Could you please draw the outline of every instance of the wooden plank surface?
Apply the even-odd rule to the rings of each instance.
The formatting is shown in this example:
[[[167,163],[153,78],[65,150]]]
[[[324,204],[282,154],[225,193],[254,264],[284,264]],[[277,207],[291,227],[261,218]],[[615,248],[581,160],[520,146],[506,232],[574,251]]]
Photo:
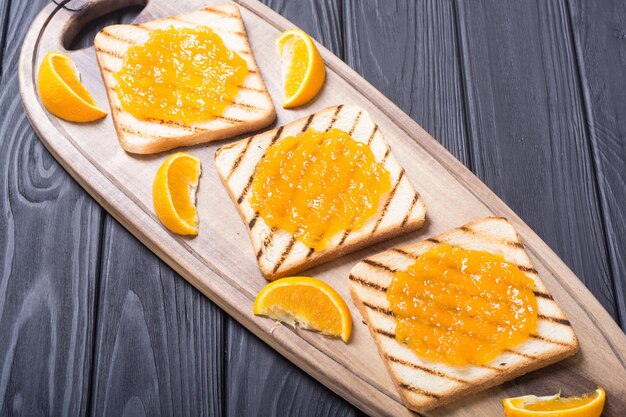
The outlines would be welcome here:
[[[401,2],[395,2],[397,14],[391,14],[386,10],[377,10],[374,3],[363,2],[364,13],[360,23],[354,24],[354,29],[350,29],[351,17],[342,9],[343,2],[313,3],[302,8],[295,2],[277,2],[271,4],[288,15],[288,17],[315,35],[315,28],[320,28],[322,36],[315,36],[336,53],[345,48],[342,33],[346,30],[346,39],[355,34],[350,31],[358,31],[359,39],[353,42],[347,52],[354,52],[354,47],[364,51],[372,50],[370,54],[351,62],[349,54],[345,58],[380,89],[393,99],[437,137],[456,155],[465,163],[469,163],[468,150],[463,148],[462,124],[458,121],[465,120],[460,112],[457,116],[456,109],[464,107],[456,100],[457,94],[450,88],[456,88],[454,71],[439,74],[444,80],[431,79],[437,75],[430,72],[432,68],[445,69],[437,62],[450,62],[457,65],[453,55],[448,48],[455,43],[446,32],[452,28],[435,26],[429,30],[427,23],[448,16],[446,11],[452,4],[448,2],[419,2],[416,8],[420,12],[413,14],[410,7]],[[17,102],[14,89],[5,88],[1,97],[2,108],[7,116],[2,125],[11,127],[4,130],[2,143],[4,160],[16,163],[3,165],[0,199],[3,203],[0,226],[9,225],[13,226],[12,235],[6,240],[0,240],[0,263],[3,267],[0,285],[0,289],[4,288],[5,305],[0,306],[0,334],[6,334],[21,317],[28,315],[28,311],[14,307],[24,303],[16,295],[24,291],[25,281],[41,281],[38,277],[29,276],[28,271],[45,270],[60,271],[51,266],[60,263],[50,260],[59,258],[55,255],[69,252],[65,248],[75,248],[87,238],[97,242],[100,235],[100,227],[85,228],[85,215],[78,216],[83,225],[82,233],[61,231],[70,221],[57,220],[60,226],[52,231],[46,221],[46,235],[39,240],[31,235],[41,230],[43,226],[36,226],[32,219],[43,216],[34,209],[45,207],[44,216],[51,217],[51,213],[57,213],[55,219],[63,217],[68,210],[75,209],[77,202],[90,201],[65,174],[57,164],[33,137],[30,128],[25,124],[21,108]],[[618,211],[624,207],[623,174],[624,155],[622,147],[620,155],[619,141],[624,135],[620,117],[624,112],[622,106],[624,101],[615,100],[625,89],[620,90],[614,87],[624,86],[619,71],[615,69],[616,62],[608,60],[619,56],[620,41],[619,32],[622,16],[618,13],[605,12],[609,9],[592,10],[573,1],[572,14],[575,20],[574,31],[581,62],[592,70],[581,71],[582,83],[589,82],[588,90],[585,90],[588,110],[593,110],[595,118],[601,121],[591,125],[596,128],[596,137],[591,133],[590,138],[596,141],[596,156],[598,148],[602,150],[600,161],[605,161],[590,168],[599,170],[599,193],[610,203],[603,206],[603,215],[606,220],[608,253],[613,255],[610,261],[613,271],[619,270],[623,258],[614,255],[623,252],[623,233],[617,234],[623,227],[623,212]],[[329,411],[335,415],[351,415],[354,411],[348,406],[344,405],[345,413],[327,403],[336,404],[335,395],[323,395],[325,391],[318,385],[311,383],[311,378],[298,371],[294,373],[295,367],[264,345],[232,320],[228,319],[228,338],[237,343],[236,347],[229,348],[230,355],[237,358],[238,365],[227,364],[227,368],[232,375],[236,374],[239,382],[249,374],[251,380],[264,381],[265,375],[272,375],[272,383],[280,387],[272,392],[256,389],[251,385],[238,386],[224,385],[229,391],[228,396],[235,398],[234,403],[244,398],[250,408],[255,406],[271,415],[281,415],[282,405],[309,415],[326,415]],[[4,361],[3,375],[11,375],[0,380],[0,414],[6,414],[8,410],[26,415],[34,414],[33,410],[50,410],[49,403],[71,405],[72,415],[84,414],[86,409],[84,402],[89,390],[85,388],[82,394],[68,393],[65,387],[62,401],[59,389],[75,382],[62,379],[56,380],[57,388],[52,388],[45,384],[31,384],[30,390],[25,388],[25,381],[29,381],[33,371],[30,362],[22,360],[7,366]],[[133,242],[126,231],[109,219],[104,224],[110,234],[114,236],[122,242],[128,256],[123,256],[119,251],[111,250],[108,256],[112,262],[123,263],[122,267],[117,266],[117,272],[109,277],[109,285],[117,279],[124,277],[123,281],[116,290],[109,289],[109,303],[112,295],[117,296],[132,293],[138,284],[147,285],[145,277],[129,278],[124,276],[134,268],[129,263],[128,258],[140,259],[148,264],[147,270],[157,270],[163,267],[160,261],[147,261],[143,258],[152,256],[149,251]],[[17,47],[13,46],[22,42],[17,41],[36,12],[43,4],[33,6],[31,10],[24,10],[22,5],[5,1],[2,5],[3,17],[2,46],[9,45],[2,52],[3,86],[8,85],[5,74],[16,74]],[[406,68],[412,64],[408,60],[399,75],[394,70],[395,55],[385,55],[386,50],[383,44],[376,41],[378,27],[375,23],[380,23],[390,34],[395,30],[411,44],[414,30],[419,40],[421,30],[425,37],[432,42],[424,42],[424,50],[417,47],[414,59],[419,63],[415,66],[427,65],[413,72],[419,88],[405,89],[401,88],[406,77],[411,78],[411,71]],[[28,198],[19,197],[23,192],[23,184],[14,178],[10,180],[16,173],[23,172],[30,173],[34,166],[36,172],[43,172],[46,180],[64,178],[58,182],[61,186],[51,188],[62,190],[57,199],[52,198],[32,204]],[[29,352],[33,341],[38,341],[37,335],[55,333],[46,324],[47,318],[42,315],[30,315],[29,320],[36,328],[38,333],[27,338],[22,337],[17,340],[14,350]],[[134,341],[140,345],[150,344],[157,350],[177,345],[169,339],[179,336],[175,333],[159,340],[143,341],[151,335],[142,334],[122,335],[115,340],[119,347]],[[211,303],[192,291],[200,300],[189,301],[188,290],[182,290],[176,294],[186,294],[173,308],[179,318],[183,316],[186,306],[195,303],[194,311],[201,310],[205,312],[210,310]],[[210,414],[210,407],[206,408],[198,405],[184,405],[185,400],[172,394],[170,402],[173,411],[190,410],[188,414],[205,415]],[[68,297],[68,283],[77,281],[77,277],[68,278],[69,264],[64,264],[61,275],[64,279],[51,281],[49,285],[61,296]],[[42,256],[36,259],[20,259],[16,246],[22,248],[21,253],[40,247],[47,248],[52,241],[57,246],[52,257]],[[618,308],[623,312],[625,305],[619,303],[620,292],[623,301],[624,273],[615,275],[612,283],[617,289]],[[60,357],[66,353],[67,343],[65,339],[57,338],[47,346]],[[88,265],[85,269],[94,268],[98,261],[98,250],[90,257],[83,248],[80,253],[81,261]],[[219,390],[219,385],[206,384],[202,386],[200,396],[211,399]],[[165,370],[149,382],[154,386],[167,386],[170,377]],[[326,30],[327,18],[337,12],[340,30]],[[124,393],[119,391],[119,396],[106,395],[100,392],[100,404],[104,404],[102,398],[106,398],[109,404],[119,403],[124,397]],[[271,361],[269,365],[260,370],[250,365],[258,356],[260,351],[264,361]],[[15,200],[26,201],[27,210],[20,205],[19,216],[7,209],[11,201],[15,207]],[[70,327],[71,321],[61,318],[54,323],[63,335]],[[216,369],[214,365],[208,365],[209,358],[197,358],[197,366]],[[178,346],[179,352],[192,350],[191,343],[186,342]],[[100,341],[111,349],[113,338],[98,337]],[[161,369],[169,368],[171,374],[184,371],[176,371],[177,365],[171,365],[174,361]],[[420,93],[429,87],[435,97],[429,97]],[[133,378],[121,378],[130,388],[137,383],[129,380]],[[446,45],[441,49],[433,48],[433,43],[438,41]],[[580,236],[573,226],[572,239],[573,243]],[[152,308],[148,316],[157,318],[159,313]],[[440,38],[428,38],[436,27],[440,29],[435,31]],[[162,335],[163,331],[150,329],[149,334]],[[37,155],[37,157],[22,156],[18,160],[14,154],[18,152],[22,155]],[[94,294],[97,284],[92,282],[90,294]],[[286,381],[295,381],[291,383],[301,388],[293,389]],[[601,299],[607,309],[612,302],[607,303],[607,299]],[[553,219],[541,218],[535,221],[549,222]],[[448,111],[455,120],[452,124],[448,119]],[[0,233],[9,233],[10,229],[0,228]],[[144,298],[159,297],[149,292]],[[192,332],[196,333],[201,330],[194,324]],[[614,10],[619,11],[619,2],[615,2]],[[549,38],[542,37],[541,42],[550,42]],[[609,83],[613,88],[605,88],[603,83]],[[589,279],[592,284],[596,279],[592,274]],[[402,55],[404,48],[393,52]],[[102,217],[99,213],[97,224],[101,224]],[[561,245],[567,247],[570,242],[562,241]],[[182,288],[188,288],[187,284],[178,279],[182,284]],[[142,319],[147,323],[153,323],[153,319]],[[166,273],[168,281],[176,280]],[[87,275],[81,275],[84,286]],[[130,320],[140,322],[133,314]],[[347,8],[357,9],[352,2]],[[25,148],[38,150],[25,153]],[[204,345],[200,350],[212,351]],[[17,276],[20,286],[14,286]],[[88,365],[80,369],[87,373]],[[88,378],[83,378],[83,383],[88,385]],[[293,408],[298,404],[306,404],[300,408]],[[230,410],[242,410],[234,405]],[[79,267],[75,264],[70,271],[74,271]],[[301,382],[301,378],[308,379],[309,383]],[[461,96],[465,93],[461,82]],[[578,201],[572,201],[573,206],[577,207]],[[173,326],[165,324],[166,331]],[[219,375],[213,375],[209,377],[220,379]],[[133,410],[134,403],[129,406],[128,410]],[[607,47],[597,47],[607,42]],[[596,264],[594,268],[601,269],[601,265]],[[485,153],[489,154],[490,150],[485,147]],[[168,409],[164,408],[163,414],[167,414]],[[590,265],[594,265],[592,261],[585,261]],[[49,415],[60,414],[50,411]],[[569,32],[570,28],[566,23],[565,27]],[[30,408],[25,408],[24,404],[29,404]],[[197,382],[203,378],[198,378],[193,380]],[[55,362],[62,363],[63,358]],[[266,368],[275,368],[267,372]],[[311,402],[311,398],[320,400]],[[307,394],[311,389],[314,394]],[[422,18],[418,24],[417,17]],[[66,401],[68,395],[72,400]],[[21,273],[15,276],[16,270]],[[427,100],[435,100],[434,104]],[[117,368],[113,365],[109,370]],[[20,263],[22,268],[16,268]],[[102,291],[96,295],[102,296]],[[155,324],[145,324],[149,327]],[[213,326],[212,322],[206,326]],[[480,105],[480,96],[477,101]]]
[[[594,163],[594,173],[599,195],[599,204],[602,210],[603,225],[606,231],[606,250],[609,256],[608,262],[613,278],[613,288],[622,329],[626,329],[626,159],[626,3],[620,0],[599,2],[589,2],[578,0],[570,0],[571,24],[583,96],[585,101],[585,113],[591,152]]]
[[[2,2],[2,71],[0,83],[0,105],[2,137],[0,143],[0,415],[84,415],[88,407],[96,292],[96,279],[98,270],[99,233],[103,211],[60,166],[46,150],[28,123],[19,98],[17,69],[20,45],[32,20],[47,1],[31,1],[28,8],[19,2]]]
[[[346,1],[343,20],[345,36],[345,62],[352,67],[416,121],[467,167],[471,167],[466,126],[456,29],[454,4],[450,1],[406,0],[366,2],[355,0]]]
[[[598,298],[613,317],[617,317],[606,248],[602,243],[606,237],[603,228],[587,135],[581,93],[578,87],[574,52],[569,33],[566,5],[561,1],[534,1],[530,4],[513,1],[458,2],[459,34],[466,92],[468,129],[470,137],[472,166],[477,175],[512,207],[563,259]]]

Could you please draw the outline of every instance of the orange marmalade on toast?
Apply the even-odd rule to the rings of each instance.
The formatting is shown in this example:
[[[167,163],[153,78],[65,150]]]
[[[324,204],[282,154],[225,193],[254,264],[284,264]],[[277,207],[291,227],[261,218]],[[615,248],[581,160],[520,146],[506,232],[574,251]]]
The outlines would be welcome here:
[[[320,251],[326,248],[333,237],[344,231],[353,231],[360,228],[377,213],[381,196],[389,192],[391,187],[390,174],[375,158],[369,146],[354,139],[344,130],[334,129],[324,132],[309,129],[297,135],[287,137],[270,146],[256,169],[251,187],[250,205],[270,227],[285,230],[314,251]]]
[[[123,109],[137,118],[144,119],[154,119],[189,124],[210,120],[222,114],[234,100],[249,71],[247,62],[240,55],[226,47],[220,37],[208,27],[201,26],[194,28],[171,28],[151,31],[148,40],[142,44],[131,46],[125,54],[121,70],[114,75],[117,81],[116,90]]]
[[[396,322],[396,339],[410,348],[421,357],[431,360],[459,366],[472,365],[486,365],[507,349],[511,349],[523,342],[537,330],[537,302],[533,291],[535,282],[512,263],[506,262],[502,256],[440,244],[430,249],[419,257],[406,271],[397,271],[387,291],[387,297]]]

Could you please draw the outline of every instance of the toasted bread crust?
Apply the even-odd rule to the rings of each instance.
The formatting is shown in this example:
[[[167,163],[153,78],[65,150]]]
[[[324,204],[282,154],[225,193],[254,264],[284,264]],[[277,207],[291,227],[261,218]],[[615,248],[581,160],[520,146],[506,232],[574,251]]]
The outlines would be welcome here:
[[[388,238],[420,228],[424,224],[426,207],[418,193],[414,190],[401,166],[397,163],[377,126],[361,108],[340,105],[326,109],[273,130],[220,148],[215,155],[217,171],[247,228],[262,273],[269,281],[295,273]],[[362,228],[356,231],[347,232],[342,236],[336,236],[325,251],[314,252],[285,232],[270,229],[252,209],[247,200],[247,194],[257,164],[270,144],[282,138],[312,128],[319,130],[329,129],[332,125],[349,132],[357,140],[370,144],[375,156],[392,174],[393,191],[386,198],[377,215]]]
[[[510,224],[504,218],[488,218],[474,222],[419,243],[381,253],[363,261],[354,267],[350,276],[350,292],[356,306],[366,322],[386,366],[406,406],[415,411],[424,411],[450,403],[463,396],[480,391],[574,355],[578,350],[578,342],[570,324],[540,280],[529,259],[517,234]],[[475,249],[501,253],[509,261],[518,264],[524,272],[536,282],[540,324],[537,334],[512,351],[504,353],[485,367],[454,367],[421,359],[407,348],[395,340],[393,318],[377,316],[388,307],[385,290],[395,270],[405,268],[421,253],[440,242]],[[390,270],[382,272],[385,267]]]
[[[138,25],[114,25],[106,27],[97,34],[94,43],[98,63],[105,84],[113,121],[121,145],[127,152],[139,154],[152,154],[183,146],[189,146],[236,136],[263,128],[272,123],[276,117],[275,109],[251,50],[239,9],[236,5],[228,3],[169,18],[164,18]],[[207,122],[187,124],[157,120],[137,119],[121,108],[120,102],[115,91],[116,81],[113,74],[121,68],[123,57],[129,46],[145,42],[150,31],[168,27],[191,27],[200,25],[210,26],[223,40],[228,48],[239,52],[247,62],[250,71],[235,100],[221,116]]]

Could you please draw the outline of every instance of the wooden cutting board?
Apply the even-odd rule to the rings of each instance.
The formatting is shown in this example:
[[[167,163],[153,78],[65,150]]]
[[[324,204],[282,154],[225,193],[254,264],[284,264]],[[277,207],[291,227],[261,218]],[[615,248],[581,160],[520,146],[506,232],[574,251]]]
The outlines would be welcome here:
[[[200,234],[192,240],[171,234],[160,225],[152,210],[151,187],[153,177],[158,167],[170,153],[138,157],[127,154],[120,148],[110,117],[92,124],[68,124],[50,115],[41,107],[35,86],[36,68],[48,50],[62,50],[88,21],[116,9],[130,5],[145,4],[147,0],[73,0],[64,8],[52,3],[45,8],[33,23],[23,44],[19,66],[20,91],[28,117],[43,143],[72,176],[108,211],[147,246],[209,298],[271,346],[328,387],[371,415],[411,416],[415,414],[404,408],[372,340],[348,294],[348,271],[362,258],[391,247],[421,240],[476,219],[491,215],[506,216],[516,227],[539,274],[569,318],[580,340],[581,352],[576,356],[513,381],[425,414],[435,416],[489,416],[502,414],[500,398],[530,393],[549,394],[562,390],[564,394],[581,393],[602,385],[609,393],[605,416],[622,416],[626,407],[626,336],[581,282],[538,236],[477,178],[404,113],[330,52],[318,45],[327,65],[327,80],[320,96],[309,105],[296,111],[281,109],[279,64],[274,45],[277,34],[294,25],[255,0],[238,0],[252,48],[269,90],[277,105],[278,126],[326,107],[340,103],[355,104],[367,110],[380,127],[400,163],[428,206],[427,223],[422,230],[349,255],[306,272],[329,282],[349,301],[355,323],[352,340],[349,344],[283,326],[273,329],[274,321],[252,316],[252,303],[259,289],[266,283],[258,270],[246,230],[217,175],[213,161],[215,150],[232,139],[186,149],[202,160],[203,170],[198,197]],[[107,102],[93,48],[69,52],[82,75],[82,79],[99,104],[105,106]],[[223,1],[186,0],[174,2],[167,0],[151,0],[136,20],[143,21],[178,14]]]

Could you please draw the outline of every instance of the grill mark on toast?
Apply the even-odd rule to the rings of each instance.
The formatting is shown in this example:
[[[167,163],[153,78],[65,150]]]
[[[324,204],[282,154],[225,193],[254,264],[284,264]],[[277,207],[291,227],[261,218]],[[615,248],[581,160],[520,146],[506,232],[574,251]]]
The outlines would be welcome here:
[[[105,28],[100,31],[100,35],[129,45],[135,45],[139,43],[133,39],[128,38],[115,34],[113,34],[106,29],[108,28]]]
[[[387,149],[380,163],[382,165],[384,165],[387,159],[390,154],[391,148],[389,147],[387,147]]]
[[[264,251],[264,249],[268,247],[272,240],[275,232],[276,230],[275,228],[271,228],[269,233],[264,239],[260,249],[258,251],[256,255],[258,261],[261,257]]]
[[[408,221],[416,204],[419,199],[419,195],[420,194],[416,193],[415,194],[407,212],[401,223],[401,227],[404,227]]]
[[[249,148],[250,144],[255,136],[252,136],[247,140],[242,151],[239,153],[235,160],[227,177],[227,180],[230,179],[233,174],[238,167],[241,161]]]
[[[394,248],[390,250],[397,253],[398,253],[402,255],[413,259],[417,259],[419,257],[406,251],[402,249],[398,248]]]
[[[367,142],[368,146],[371,145],[372,142],[375,135],[379,128],[378,125],[375,124],[375,125],[369,137]]]
[[[533,291],[534,295],[537,297],[545,298],[546,299],[550,300],[554,300],[552,296],[550,294],[541,292],[539,291]]]
[[[385,358],[393,362],[425,372],[436,376],[463,384],[468,384],[469,382],[465,380],[452,375],[447,374],[437,370],[406,361],[389,354],[384,354]]]
[[[386,292],[387,291],[387,287],[381,286],[377,284],[357,276],[350,274],[349,277],[350,280],[358,283],[362,285],[382,292]]]
[[[254,171],[249,177],[245,187],[241,194],[237,199],[237,204],[241,204],[243,200],[249,191],[251,185],[254,178],[254,173],[256,170],[256,165]],[[282,126],[277,129],[276,133],[270,142],[270,146],[274,144],[279,138],[282,134],[284,127]],[[260,162],[265,156],[265,152],[259,160]]]
[[[310,115],[305,123],[305,124],[301,130],[301,133],[306,131],[308,129],[314,118],[315,114],[311,114],[313,115]]]
[[[404,169],[402,169],[398,179],[395,184],[390,194],[389,195],[381,213],[381,214],[377,220],[375,225],[370,235],[374,235],[376,232],[387,212],[389,206],[394,197],[401,182],[404,177],[405,173]]]
[[[370,259],[366,259],[361,262],[373,267],[386,271],[390,273],[394,273],[398,270],[393,268],[392,268],[387,265],[381,263]]]
[[[242,120],[232,117],[225,116],[221,115],[214,115],[215,119],[219,119],[230,123],[233,124],[235,124],[243,122]]]
[[[567,326],[571,327],[571,323],[566,319],[548,316],[543,315],[539,313],[538,318],[540,319],[554,323],[556,323]]]
[[[343,245],[343,244],[349,235],[352,231],[351,229],[346,229],[348,230],[345,230],[343,235],[338,245],[340,246]]]
[[[229,102],[229,106],[232,106],[237,108],[246,110],[254,112],[262,112],[265,110],[261,108],[251,104],[242,102],[238,102],[233,100]]]
[[[440,396],[429,391],[404,383],[400,383],[399,386],[404,389],[410,391],[435,399],[439,399],[441,397]]]
[[[285,250],[282,253],[279,260],[274,266],[272,273],[275,274],[284,262],[294,246],[295,242],[295,238],[293,237],[292,236]]]
[[[116,51],[103,48],[99,46],[95,47],[95,49],[96,53],[101,53],[121,59],[123,58],[123,55]]]
[[[441,244],[441,241],[435,238],[429,238],[427,239],[426,240],[426,241],[437,244]]]
[[[362,111],[359,111],[356,118],[354,123],[352,127],[348,132],[350,136],[352,135],[357,126],[359,121],[362,114]]]
[[[258,88],[242,85],[240,85],[236,87],[238,88],[246,91],[252,91],[265,94],[266,92],[267,91],[259,88]]]
[[[514,350],[508,349],[507,348],[504,352],[510,353],[526,358],[526,359],[535,360],[537,357],[533,355],[528,354]]]
[[[189,132],[201,132],[208,131],[208,129],[203,128],[196,126],[187,125],[179,122],[173,121],[168,121],[159,119],[151,118],[142,118],[141,121],[143,122],[160,125],[166,125],[172,127],[180,128]],[[120,113],[124,111],[120,106],[111,106],[116,112]]]
[[[206,12],[211,14],[215,14],[231,18],[238,19],[240,18],[240,16],[236,14],[230,13],[214,7],[208,7],[201,9],[202,12]]]
[[[529,337],[536,339],[544,341],[550,343],[562,346],[568,347],[572,347],[572,345],[568,343],[559,341],[552,339],[536,334],[533,334]]]
[[[517,265],[518,268],[524,272],[530,273],[533,274],[538,274],[538,271],[533,267],[529,267],[521,265]]]
[[[285,248],[281,254],[279,261],[275,265],[273,269],[273,273],[275,274],[286,259],[293,248],[295,244],[295,237],[291,236],[290,240]],[[305,132],[313,121],[315,114],[311,114],[307,119],[300,132],[301,133]]]
[[[491,234],[487,232],[477,231],[472,229],[466,225],[462,226],[461,225],[458,229],[466,233],[473,235],[479,234],[480,233],[489,235]],[[522,243],[518,241],[514,241],[504,240],[505,241],[500,241],[501,243],[511,247],[522,249],[523,249],[523,245]],[[525,269],[532,269],[534,268],[525,267]],[[492,236],[496,239],[499,240],[496,236]],[[531,271],[526,271],[529,272]]]
[[[368,308],[372,310],[374,310],[380,313],[388,316],[393,317],[395,316],[393,312],[390,310],[386,308],[379,306],[374,305],[364,301],[362,301],[362,304]]]
[[[259,216],[259,213],[257,212],[255,212],[255,214],[251,220],[250,221],[248,225],[250,230],[252,230],[254,227]]]
[[[143,138],[156,139],[161,139],[164,137],[160,136],[152,135],[142,132],[137,131],[126,125],[119,123],[118,125],[120,130],[125,133],[126,133],[139,137]]]
[[[335,111],[332,117],[331,121],[329,125],[325,131],[328,132],[334,125],[338,117],[338,115],[342,109],[343,108],[343,104],[337,106]]]
[[[395,334],[391,332],[386,331],[382,329],[374,328],[372,327],[374,331],[374,332],[378,334],[394,340],[395,340]]]

